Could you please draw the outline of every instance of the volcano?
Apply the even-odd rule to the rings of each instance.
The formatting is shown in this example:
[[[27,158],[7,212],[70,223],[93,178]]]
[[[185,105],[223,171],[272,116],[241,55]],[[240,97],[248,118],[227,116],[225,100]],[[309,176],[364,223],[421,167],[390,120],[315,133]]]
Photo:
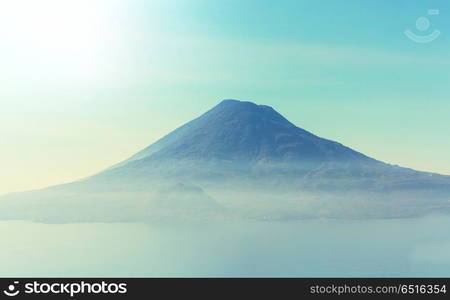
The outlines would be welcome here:
[[[204,114],[180,127],[126,160],[98,174],[77,182],[38,190],[7,195],[0,198],[0,219],[28,219],[48,221],[105,221],[145,220],[158,214],[160,207],[154,203],[164,203],[164,213],[170,212],[173,203],[176,209],[172,217],[198,217],[196,206],[201,208],[201,216],[213,217],[226,214],[236,217],[282,220],[315,217],[372,218],[412,217],[433,213],[448,213],[450,205],[450,176],[421,172],[384,163],[349,148],[337,142],[319,137],[294,125],[270,107],[237,100],[225,100]]]

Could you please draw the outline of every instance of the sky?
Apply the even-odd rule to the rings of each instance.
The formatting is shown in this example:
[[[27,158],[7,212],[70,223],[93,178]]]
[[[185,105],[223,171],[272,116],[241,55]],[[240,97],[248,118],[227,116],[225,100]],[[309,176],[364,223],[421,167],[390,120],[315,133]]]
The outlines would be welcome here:
[[[179,126],[205,112],[223,99],[239,99],[272,106],[293,123],[322,137],[335,140],[367,155],[386,162],[425,171],[450,174],[450,117],[450,5],[448,1],[400,0],[396,1],[336,0],[313,1],[297,0],[216,0],[121,1],[117,0],[0,0],[0,194],[43,187],[68,182],[92,175],[130,156]],[[429,43],[417,43],[404,34],[406,29],[419,36],[427,36],[439,29],[440,35]],[[429,21],[428,29],[423,18]]]

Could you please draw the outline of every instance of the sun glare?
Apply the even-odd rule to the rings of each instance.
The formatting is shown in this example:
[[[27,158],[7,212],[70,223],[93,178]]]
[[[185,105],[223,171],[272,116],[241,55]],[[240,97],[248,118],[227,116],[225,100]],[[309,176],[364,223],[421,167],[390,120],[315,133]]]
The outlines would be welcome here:
[[[30,77],[41,79],[48,77],[87,77],[91,79],[102,70],[102,64],[106,65],[105,56],[114,49],[113,44],[116,39],[117,31],[113,30],[115,20],[111,16],[110,12],[101,9],[100,1],[79,0],[75,1],[63,0],[16,0],[0,2],[0,36],[2,41],[1,58],[4,72],[8,72],[9,76]]]

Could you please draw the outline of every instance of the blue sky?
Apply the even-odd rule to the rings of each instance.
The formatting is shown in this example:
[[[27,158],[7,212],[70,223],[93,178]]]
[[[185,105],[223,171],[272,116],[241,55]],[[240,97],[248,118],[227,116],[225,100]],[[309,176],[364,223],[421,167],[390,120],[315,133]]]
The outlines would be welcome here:
[[[0,131],[1,147],[0,194],[66,182],[88,176],[129,156],[185,122],[192,119],[226,98],[242,99],[272,106],[298,126],[326,138],[336,140],[368,155],[387,162],[423,170],[450,174],[450,148],[449,129],[450,21],[448,1],[334,1],[205,0],[143,1],[95,0],[91,1],[17,0],[0,3],[0,63],[2,67],[0,71]],[[441,35],[430,43],[422,44],[411,41],[402,33],[408,29],[423,36],[440,29]],[[418,17],[428,17],[431,27],[422,33],[414,26]],[[439,9],[439,15],[428,15],[428,9]]]

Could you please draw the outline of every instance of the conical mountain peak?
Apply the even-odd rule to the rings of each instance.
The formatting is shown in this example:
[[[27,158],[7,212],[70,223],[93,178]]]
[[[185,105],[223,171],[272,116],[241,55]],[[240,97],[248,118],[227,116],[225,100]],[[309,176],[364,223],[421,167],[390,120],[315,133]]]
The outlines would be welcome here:
[[[199,117],[187,123],[135,155],[126,162],[152,157],[159,160],[176,159],[192,159],[209,160],[214,159],[232,161],[299,161],[318,162],[357,159],[368,159],[365,156],[335,142],[320,138],[307,131],[295,126],[270,106],[256,104],[252,102],[226,99]]]
[[[369,217],[373,216],[390,217],[415,216],[437,211],[449,211],[450,177],[416,171],[386,164],[368,157],[336,142],[321,138],[294,125],[271,107],[250,102],[228,99],[221,102],[205,113],[175,130],[124,162],[79,182],[61,185],[34,192],[22,193],[4,198],[4,206],[0,208],[0,218],[31,218],[27,207],[36,207],[36,215],[47,220],[115,220],[144,219],[162,216],[192,216],[222,214],[230,209],[251,216],[262,201],[267,203],[267,208],[262,208],[260,216],[274,216],[281,219],[288,219],[328,215],[332,217],[346,216]],[[64,212],[53,216],[53,211]],[[75,202],[73,195],[78,195]]]

